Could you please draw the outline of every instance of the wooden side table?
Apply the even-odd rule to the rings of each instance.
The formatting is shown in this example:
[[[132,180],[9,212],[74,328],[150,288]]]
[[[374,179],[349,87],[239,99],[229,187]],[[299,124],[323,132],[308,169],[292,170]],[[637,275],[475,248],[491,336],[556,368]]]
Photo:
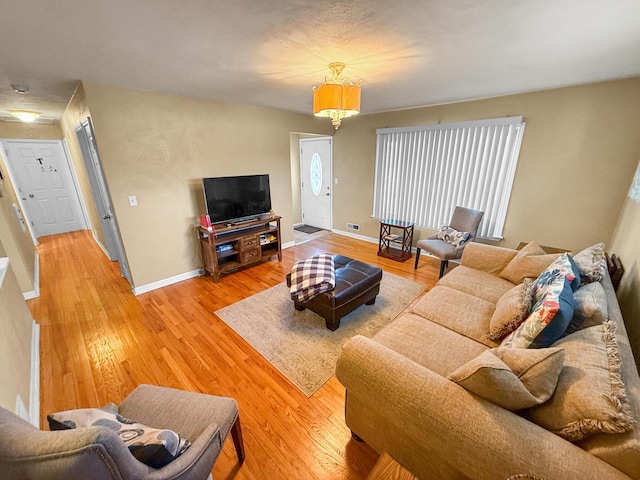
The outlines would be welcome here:
[[[412,257],[411,248],[414,230],[414,223],[401,221],[390,219],[380,221],[379,248],[377,255],[383,257],[398,261],[403,262]]]

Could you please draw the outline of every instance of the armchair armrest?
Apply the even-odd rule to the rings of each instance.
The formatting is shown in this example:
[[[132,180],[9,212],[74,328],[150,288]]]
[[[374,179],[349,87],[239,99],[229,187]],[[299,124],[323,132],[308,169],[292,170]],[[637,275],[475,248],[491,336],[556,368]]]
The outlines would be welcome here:
[[[486,479],[507,478],[514,474],[525,473],[543,478],[583,479],[588,478],[629,478],[618,470],[567,441],[523,418],[467,391],[458,385],[372,340],[362,336],[356,336],[345,344],[337,364],[336,375],[347,391],[361,399],[371,399],[367,406],[377,413],[391,419],[417,447],[427,453],[426,457],[435,456],[469,478]],[[419,475],[420,465],[404,465]]]
[[[500,273],[509,262],[515,257],[518,252],[512,249],[473,242],[466,242],[461,261],[462,265],[496,275]]]

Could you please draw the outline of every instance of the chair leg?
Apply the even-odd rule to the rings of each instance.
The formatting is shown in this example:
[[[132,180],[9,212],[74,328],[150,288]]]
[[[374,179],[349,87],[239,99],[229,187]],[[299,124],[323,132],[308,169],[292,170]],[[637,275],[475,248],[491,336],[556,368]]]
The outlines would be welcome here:
[[[420,256],[421,250],[418,246],[416,249],[416,256],[415,260],[414,269],[416,269],[418,268],[418,264]]]
[[[238,457],[239,463],[243,463],[245,459],[245,454],[243,441],[241,429],[240,419],[238,415],[231,429],[231,433],[234,444]]]
[[[448,265],[448,260],[441,260],[439,278],[442,278],[446,269]]]

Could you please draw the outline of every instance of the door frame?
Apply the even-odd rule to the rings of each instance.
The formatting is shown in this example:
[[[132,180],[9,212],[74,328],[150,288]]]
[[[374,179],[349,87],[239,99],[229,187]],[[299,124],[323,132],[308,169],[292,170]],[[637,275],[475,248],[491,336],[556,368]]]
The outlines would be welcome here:
[[[113,209],[113,204],[109,188],[107,184],[95,137],[95,133],[90,117],[87,117],[76,126],[75,131],[80,147],[82,160],[88,177],[94,202],[99,215],[101,215],[98,203],[103,207],[109,218],[102,217],[107,221],[108,227],[106,232],[102,221],[100,225],[106,240],[110,239],[113,244],[111,249],[115,252],[109,251],[108,246],[102,245],[98,238],[94,235],[96,242],[111,261],[117,261],[122,275],[129,283],[133,289],[134,287],[117,219]],[[91,133],[95,155],[95,159],[91,152],[90,140],[85,133],[87,126]],[[89,158],[85,157],[85,148],[89,148],[88,154]],[[79,138],[82,131],[83,139]],[[96,187],[99,191],[95,191]]]
[[[329,140],[329,146],[330,155],[329,162],[329,182],[330,188],[329,217],[329,230],[333,231],[333,203],[334,189],[333,166],[333,136],[315,136],[311,138],[299,138],[299,145],[300,181],[301,186],[300,197],[302,223],[305,224],[305,203],[302,184],[303,180],[302,176],[303,168],[303,156],[302,151],[303,143],[306,143],[321,140]]]
[[[68,169],[70,171],[73,189],[79,201],[80,206],[81,220],[84,224],[85,229],[90,228],[91,224],[81,191],[76,173],[65,139],[26,139],[0,138],[1,147],[0,152],[6,167],[8,176],[15,194],[23,217],[27,226],[27,228],[35,246],[39,245],[32,222],[27,209],[21,196],[21,192],[18,191],[18,185],[6,148],[5,142],[22,143],[37,143],[60,142]]]

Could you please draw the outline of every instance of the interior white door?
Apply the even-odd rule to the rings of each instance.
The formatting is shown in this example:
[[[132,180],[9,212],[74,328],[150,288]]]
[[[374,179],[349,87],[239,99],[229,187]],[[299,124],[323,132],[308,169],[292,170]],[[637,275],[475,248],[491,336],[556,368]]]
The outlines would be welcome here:
[[[70,232],[87,228],[81,209],[79,197],[73,181],[63,145],[61,140],[2,140],[16,187],[36,238],[46,235]]]
[[[329,136],[320,138],[306,139],[300,139],[301,181],[301,193],[302,219],[304,224],[325,229],[332,229],[332,140]]]
[[[76,129],[78,139],[96,207],[100,218],[101,227],[105,240],[106,246],[102,246],[106,249],[110,260],[118,262],[122,275],[133,285],[119,229],[113,210],[109,191],[104,177],[101,163],[90,119],[86,118]]]

